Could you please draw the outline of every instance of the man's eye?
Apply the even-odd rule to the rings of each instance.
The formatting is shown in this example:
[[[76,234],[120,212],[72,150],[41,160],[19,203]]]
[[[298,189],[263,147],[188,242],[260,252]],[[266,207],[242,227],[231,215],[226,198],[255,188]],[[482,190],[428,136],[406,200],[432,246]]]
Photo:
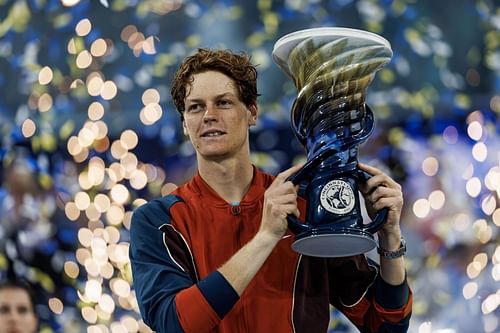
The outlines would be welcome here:
[[[196,112],[201,110],[201,108],[200,104],[193,104],[189,106],[188,109],[189,112]]]
[[[24,306],[20,306],[19,308],[18,306],[18,313],[23,314],[25,314],[29,312],[29,309],[28,308]]]
[[[219,106],[225,107],[226,106],[230,106],[232,104],[230,100],[221,100],[218,102]]]

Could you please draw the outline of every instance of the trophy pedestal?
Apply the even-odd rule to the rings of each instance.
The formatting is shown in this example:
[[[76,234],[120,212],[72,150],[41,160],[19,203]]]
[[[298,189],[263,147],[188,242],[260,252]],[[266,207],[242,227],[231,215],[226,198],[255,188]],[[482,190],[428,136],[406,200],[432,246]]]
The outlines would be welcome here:
[[[317,257],[342,257],[356,255],[368,252],[375,248],[377,244],[372,234],[361,230],[352,228],[338,229],[319,227],[300,234],[295,237],[295,241],[292,245],[292,249],[299,253],[310,256]]]

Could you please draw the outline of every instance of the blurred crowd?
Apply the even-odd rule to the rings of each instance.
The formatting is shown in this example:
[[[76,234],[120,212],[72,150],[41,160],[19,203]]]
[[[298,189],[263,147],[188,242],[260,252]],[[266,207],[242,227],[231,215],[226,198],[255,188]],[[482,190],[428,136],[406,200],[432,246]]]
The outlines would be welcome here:
[[[284,34],[304,28],[320,26],[347,26],[377,32],[392,42],[394,60],[378,74],[368,93],[368,102],[376,114],[376,130],[360,148],[360,160],[384,169],[403,186],[405,201],[403,225],[408,244],[407,269],[415,300],[410,333],[491,333],[500,331],[500,240],[500,144],[498,116],[500,112],[500,11],[492,0],[430,2],[405,0],[257,1],[115,1],[85,2],[64,0],[30,1],[0,1],[0,188],[0,280],[24,280],[32,286],[41,332],[148,332],[138,313],[128,259],[128,232],[133,208],[167,192],[190,177],[196,168],[192,147],[186,142],[168,93],[170,76],[179,60],[198,47],[228,47],[249,52],[259,68],[260,108],[263,113],[251,134],[254,165],[274,174],[305,156],[290,127],[289,111],[296,94],[293,84],[271,61],[272,44]],[[331,332],[355,332],[352,326],[332,308]]]

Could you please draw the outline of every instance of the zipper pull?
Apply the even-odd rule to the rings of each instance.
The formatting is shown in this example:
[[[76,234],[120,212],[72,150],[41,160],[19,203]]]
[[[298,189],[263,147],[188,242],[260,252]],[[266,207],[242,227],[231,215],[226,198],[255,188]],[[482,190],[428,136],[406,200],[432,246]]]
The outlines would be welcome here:
[[[239,206],[239,202],[232,202],[231,205],[231,212],[233,216],[237,216],[240,215],[241,211],[241,207]]]
[[[231,213],[235,216],[240,215],[241,211],[241,207],[239,206],[232,206],[231,209]]]

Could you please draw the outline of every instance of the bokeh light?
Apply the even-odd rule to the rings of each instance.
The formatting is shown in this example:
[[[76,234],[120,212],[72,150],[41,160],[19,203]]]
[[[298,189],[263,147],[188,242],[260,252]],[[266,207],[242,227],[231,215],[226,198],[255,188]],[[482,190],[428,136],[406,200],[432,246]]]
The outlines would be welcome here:
[[[435,176],[439,169],[439,164],[438,160],[434,157],[427,157],[422,163],[422,169],[425,175],[426,174],[428,176]]]

